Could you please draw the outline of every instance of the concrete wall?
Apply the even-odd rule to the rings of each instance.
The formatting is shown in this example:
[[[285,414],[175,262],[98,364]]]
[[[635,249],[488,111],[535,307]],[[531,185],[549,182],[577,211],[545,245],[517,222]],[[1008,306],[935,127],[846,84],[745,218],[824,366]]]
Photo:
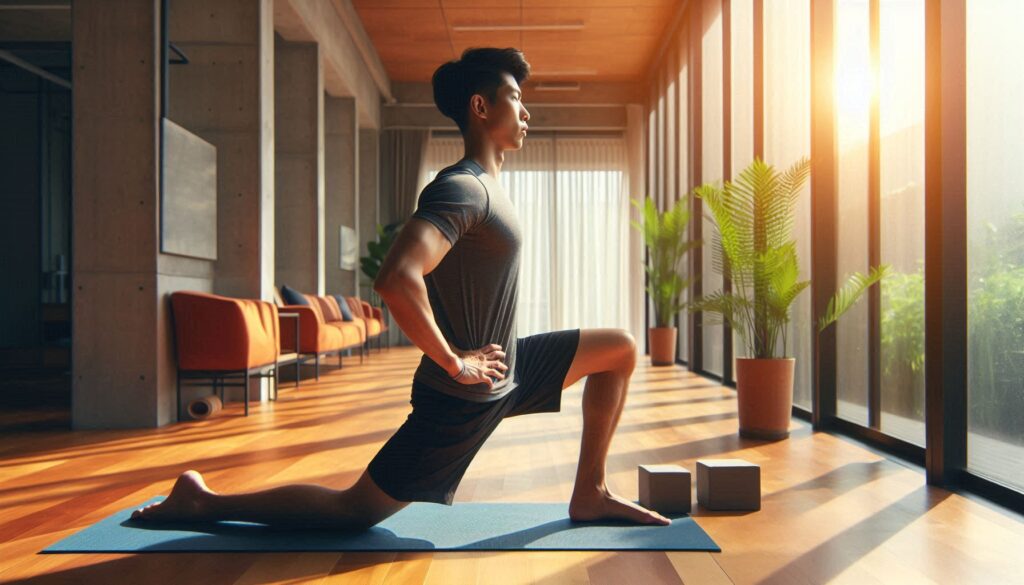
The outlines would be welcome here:
[[[360,179],[360,167],[359,158],[361,151],[358,142],[356,99],[349,97],[328,97],[325,103],[325,204],[326,291],[331,294],[356,295],[355,280],[356,270],[344,270],[340,268],[340,227],[344,225],[354,229],[358,228],[356,221],[357,205],[356,196]]]
[[[380,131],[375,128],[359,128],[360,165],[359,182],[359,257],[368,255],[367,242],[377,240],[376,225],[379,220]],[[356,274],[356,285],[362,297],[369,300],[373,285],[358,266]]]
[[[159,85],[158,2],[79,0],[75,5],[73,24],[74,117],[73,314],[72,423],[74,428],[158,426],[169,419],[169,388],[159,385],[161,319],[158,265],[158,157]]]
[[[337,97],[350,96],[355,97],[360,127],[380,128],[380,103],[383,95],[390,98],[390,85],[383,67],[359,22],[357,14],[349,1],[340,2],[297,0],[275,0],[275,29],[283,39],[294,42],[315,42],[319,44],[323,53],[325,87],[329,94]]]
[[[313,43],[292,43],[277,37],[275,44],[275,166],[276,178],[275,201],[275,252],[277,285],[286,285],[307,293],[324,294],[325,251],[324,246],[324,101],[322,61],[319,46]]]
[[[171,37],[189,58],[190,64],[172,66],[170,70],[168,117],[217,147],[218,235],[217,259],[214,265],[213,292],[228,296],[272,300],[273,258],[274,197],[273,168],[274,125],[272,0],[176,0],[170,3],[169,25]]]

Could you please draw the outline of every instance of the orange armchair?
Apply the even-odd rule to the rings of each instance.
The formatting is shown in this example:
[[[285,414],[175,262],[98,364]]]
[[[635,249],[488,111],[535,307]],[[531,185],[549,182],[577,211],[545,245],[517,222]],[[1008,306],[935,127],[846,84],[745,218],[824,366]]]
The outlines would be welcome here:
[[[277,363],[281,343],[278,312],[273,304],[258,300],[238,299],[197,291],[176,291],[170,296],[174,325],[178,369],[177,394],[179,420],[181,412],[181,388],[183,379],[203,379],[212,381],[215,393],[219,387],[222,401],[225,386],[245,386],[245,416],[249,413],[249,378],[273,377],[273,400],[277,395]],[[224,380],[236,377],[245,378],[243,383],[228,383]]]
[[[358,327],[343,321],[338,322],[333,320],[333,314],[325,314],[325,308],[329,309],[327,297],[304,294],[310,305],[284,305],[278,308],[282,312],[298,313],[299,317],[299,344],[295,343],[295,334],[293,328],[281,323],[281,343],[283,347],[297,348],[297,353],[313,355],[315,365],[316,379],[319,380],[320,355],[338,354],[339,366],[343,366],[342,352],[347,349],[361,346],[363,340]],[[340,309],[337,314],[340,320]]]
[[[345,297],[345,298],[356,321],[360,321],[366,333],[365,342],[367,349],[369,348],[369,340],[374,339],[378,340],[378,348],[380,347],[379,343],[379,339],[382,328],[381,321],[373,317],[372,307],[367,303],[356,297]]]
[[[365,328],[361,322],[355,320],[351,321],[345,321],[340,308],[336,300],[333,296],[317,296],[316,298],[319,303],[325,322],[329,325],[340,329],[345,339],[346,348],[359,346],[361,348],[362,344],[366,339],[366,332]]]

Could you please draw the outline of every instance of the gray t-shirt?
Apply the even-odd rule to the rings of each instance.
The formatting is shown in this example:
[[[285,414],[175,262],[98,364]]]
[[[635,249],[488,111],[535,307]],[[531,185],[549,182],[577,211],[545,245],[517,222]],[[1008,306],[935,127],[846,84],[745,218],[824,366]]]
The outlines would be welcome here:
[[[505,379],[497,381],[489,391],[485,383],[463,384],[452,379],[444,368],[424,353],[413,379],[441,392],[475,402],[487,402],[499,399],[519,385],[514,377],[516,354],[516,324],[520,251],[522,239],[521,230],[513,204],[499,182],[470,157],[463,159],[443,169],[421,192],[413,217],[432,222],[452,243],[452,247],[435,269],[425,277],[429,300],[438,327],[450,345],[459,350],[474,350],[491,343],[498,343],[506,354],[503,363],[508,366]]]

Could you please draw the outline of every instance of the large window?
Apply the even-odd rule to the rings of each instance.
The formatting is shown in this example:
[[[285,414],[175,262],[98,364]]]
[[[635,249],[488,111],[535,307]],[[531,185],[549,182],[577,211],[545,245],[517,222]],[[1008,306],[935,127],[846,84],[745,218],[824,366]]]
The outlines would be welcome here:
[[[722,14],[720,0],[704,1],[702,12],[702,33],[701,46],[702,58],[701,79],[702,137],[702,183],[723,182],[723,62]],[[698,249],[702,255],[702,293],[706,295],[722,289],[723,279],[713,268],[712,253],[716,227],[708,212],[701,219],[704,245]],[[702,370],[721,377],[724,363],[723,325],[709,325],[706,315],[702,329],[703,345],[703,357]]]
[[[658,201],[656,193],[657,188],[658,158],[657,127],[658,120],[657,116],[656,97],[652,91],[649,101],[647,112],[647,129],[646,133],[647,145],[647,188],[643,198],[651,197]],[[645,293],[647,320],[644,327],[653,326],[655,317],[653,300],[650,295]],[[649,335],[645,329],[643,343],[645,348],[649,342]],[[644,253],[645,263],[647,251],[645,246]],[[647,277],[645,273],[645,289]]]
[[[885,433],[922,446],[925,442],[924,423],[924,101],[925,79],[924,0],[881,0],[879,8],[879,64],[878,68],[879,140],[880,260],[892,266],[893,272],[881,285],[880,334],[881,429]]]
[[[692,186],[689,174],[689,98],[688,37],[685,26],[683,27],[675,42],[676,57],[675,62],[677,70],[673,73],[676,77],[677,97],[678,150],[676,163],[679,180],[679,192],[680,196],[689,192]],[[684,309],[679,316],[679,325],[677,333],[677,357],[688,362],[689,340],[687,325],[689,313]],[[679,271],[685,278],[689,277],[689,257],[684,257],[679,266]],[[688,287],[681,297],[682,303],[690,300]],[[692,234],[689,229],[686,236],[692,239]]]
[[[866,273],[871,265],[886,263],[893,267],[892,276],[871,292],[837,322],[837,366],[838,416],[861,425],[879,427],[883,432],[911,443],[924,445],[924,4],[923,0],[880,0],[877,24],[877,67],[872,64],[872,27],[870,3],[866,0],[841,0],[837,5],[835,40],[835,120],[838,142],[839,205],[838,238],[838,285],[853,271]],[[876,356],[878,378],[871,380],[872,356]],[[872,303],[878,301],[877,313],[872,314]],[[877,217],[873,219],[873,200],[877,205]],[[877,118],[871,111],[877,103]]]
[[[873,88],[870,42],[870,17],[868,0],[838,0],[836,7],[835,52],[835,92],[836,130],[838,141],[838,172],[839,206],[837,227],[838,255],[837,272],[841,283],[854,271],[867,272],[869,264],[869,181],[870,116]],[[837,346],[837,412],[840,417],[864,426],[868,426],[869,363],[869,318],[868,303],[864,300],[851,308],[836,324]]]
[[[968,469],[1019,490],[1024,488],[1024,304],[1024,59],[1024,3],[994,0],[972,0],[967,3],[967,157],[968,309]]]
[[[782,173],[802,157],[810,157],[810,53],[809,4],[804,0],[773,0],[764,4],[764,159]],[[787,355],[796,358],[796,369],[794,373],[794,403],[810,410],[812,386],[812,344],[811,293],[808,289],[799,295],[791,308],[791,320],[786,332]],[[809,181],[800,194],[796,206],[793,236],[796,241],[801,280],[811,279],[810,188]]]
[[[818,152],[810,180],[798,198],[794,230],[802,280],[812,278],[812,243],[829,252],[834,238],[835,258],[817,257],[836,282],[816,282],[829,290],[808,289],[792,304],[785,355],[795,357],[794,404],[818,415],[825,428],[837,428],[927,465],[931,482],[960,477],[962,484],[1017,503],[1024,488],[1024,105],[1024,3],[1013,0],[972,0],[950,3],[925,0],[835,0],[818,5],[814,0],[707,0],[691,4],[669,52],[661,56],[650,86],[652,173],[659,194],[669,198],[673,179],[687,187],[733,179],[757,154],[781,172],[811,153],[813,112]],[[935,435],[926,432],[926,328],[926,297],[957,300],[946,293],[961,274],[961,251],[966,251],[967,294],[966,303],[966,389],[953,374],[929,380],[927,388],[949,411],[932,410]],[[812,293],[826,300],[855,272],[865,273],[881,263],[892,267],[888,277],[869,291],[833,325],[836,345],[825,344],[821,363],[836,369],[823,372],[822,404],[814,404],[814,343],[817,332]],[[686,356],[686,343],[700,342],[701,361],[690,366],[720,377],[728,370],[726,360],[746,356],[739,332],[732,332],[733,355],[726,353],[723,327],[705,321],[693,339],[684,328],[679,335],[680,356]],[[707,212],[693,221],[703,229],[699,279],[703,295],[720,290],[724,283],[711,262],[717,228]],[[932,336],[944,332],[956,348],[961,313],[944,308],[932,315]],[[925,282],[925,244],[942,258],[931,275],[946,282]],[[812,201],[822,202],[819,217],[830,224],[812,233]],[[941,215],[942,230],[925,230],[926,217]],[[812,97],[812,71],[832,71],[829,79],[815,78]],[[960,392],[966,392],[966,412],[956,412]],[[965,196],[967,217],[956,212],[960,196]],[[966,240],[961,242],[958,221],[966,221]],[[966,439],[966,470],[958,459]],[[957,421],[967,417],[967,436]],[[671,142],[672,130],[680,132],[679,143]],[[934,107],[926,125],[926,102]]]
[[[752,162],[754,155],[754,91],[753,68],[754,64],[753,29],[753,0],[731,0],[730,5],[730,142],[729,160],[731,168],[729,180],[735,180],[739,172]],[[745,332],[738,330],[732,330],[733,365],[732,370],[735,379],[735,357],[747,357],[743,340]]]

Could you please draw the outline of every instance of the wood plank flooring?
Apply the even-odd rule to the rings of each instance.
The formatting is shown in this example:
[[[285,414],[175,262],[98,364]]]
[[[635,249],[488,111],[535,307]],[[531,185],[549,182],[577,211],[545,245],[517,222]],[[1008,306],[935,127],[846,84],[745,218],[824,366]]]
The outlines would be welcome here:
[[[762,511],[743,513],[711,513],[695,507],[694,517],[724,550],[720,553],[600,552],[283,553],[39,555],[38,550],[112,513],[168,491],[178,473],[191,467],[202,472],[211,488],[223,492],[247,491],[296,482],[348,487],[408,413],[410,379],[421,354],[413,347],[374,352],[364,364],[346,357],[344,368],[323,370],[319,384],[308,378],[298,390],[284,382],[278,403],[252,404],[248,419],[237,402],[212,419],[145,430],[94,431],[24,430],[4,433],[0,451],[0,582],[61,583],[334,583],[391,584],[594,583],[601,584],[710,583],[901,583],[1023,583],[1024,523],[1020,517],[977,498],[928,487],[921,470],[884,457],[851,440],[825,433],[813,433],[807,423],[794,419],[789,440],[771,443],[738,438],[735,393],[678,367],[651,367],[646,356],[639,362],[608,461],[608,486],[629,498],[636,498],[638,463],[679,463],[694,470],[698,457],[741,457],[762,465]],[[562,411],[506,419],[474,459],[457,492],[456,501],[568,501],[578,457],[583,381],[565,391]]]

